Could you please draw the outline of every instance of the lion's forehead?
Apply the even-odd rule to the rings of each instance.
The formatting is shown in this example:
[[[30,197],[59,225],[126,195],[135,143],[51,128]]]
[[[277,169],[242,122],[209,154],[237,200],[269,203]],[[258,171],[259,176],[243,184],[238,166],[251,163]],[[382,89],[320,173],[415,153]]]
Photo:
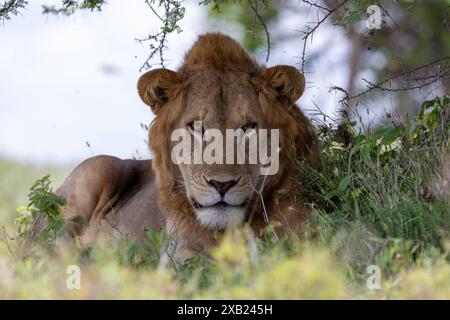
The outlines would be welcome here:
[[[230,128],[235,128],[236,126],[243,125],[248,121],[263,122],[263,118],[256,90],[253,85],[249,75],[241,72],[220,72],[216,70],[205,70],[194,75],[189,79],[189,83],[186,89],[182,120],[190,121],[195,120],[202,120],[207,127]]]

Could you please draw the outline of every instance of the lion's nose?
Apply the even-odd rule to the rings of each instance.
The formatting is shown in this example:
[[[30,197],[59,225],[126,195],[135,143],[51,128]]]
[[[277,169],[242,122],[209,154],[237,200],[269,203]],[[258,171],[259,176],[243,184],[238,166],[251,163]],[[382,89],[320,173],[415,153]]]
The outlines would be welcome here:
[[[223,181],[211,180],[213,179],[210,180],[205,177],[204,177],[207,183],[213,186],[222,197],[226,194],[225,193],[239,182],[240,178],[236,180]]]

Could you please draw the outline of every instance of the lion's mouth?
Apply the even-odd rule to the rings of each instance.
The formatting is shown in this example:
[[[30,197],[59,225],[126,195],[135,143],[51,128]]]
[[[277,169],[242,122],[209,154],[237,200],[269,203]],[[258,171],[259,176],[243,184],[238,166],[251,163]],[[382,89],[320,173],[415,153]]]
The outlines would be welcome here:
[[[216,203],[212,205],[207,206],[203,205],[198,202],[193,198],[191,198],[193,205],[196,209],[211,208],[227,208],[231,207],[242,208],[246,206],[246,201],[244,201],[239,205],[233,205],[229,204],[223,200]]]

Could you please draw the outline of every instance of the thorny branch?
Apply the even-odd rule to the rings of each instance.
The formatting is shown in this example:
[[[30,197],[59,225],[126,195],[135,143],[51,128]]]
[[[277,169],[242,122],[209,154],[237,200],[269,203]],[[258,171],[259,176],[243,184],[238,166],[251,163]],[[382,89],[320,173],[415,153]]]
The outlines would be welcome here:
[[[303,0],[303,2],[311,6],[324,11],[326,12],[330,12],[330,9],[324,6],[320,5],[316,2],[314,2],[307,0]]]
[[[301,69],[303,73],[304,71],[305,59],[307,43],[308,40],[313,37],[314,32],[331,16],[336,12],[350,0],[344,0],[333,8],[331,9],[326,8],[314,2],[307,0],[301,0],[305,3],[311,6],[319,9],[318,15],[320,13],[324,14],[322,18],[318,18],[318,21],[312,27],[308,26],[307,27],[306,31],[303,31],[303,35],[302,40],[303,41],[302,58],[301,56],[302,62]]]
[[[426,87],[444,78],[450,77],[450,56],[446,56],[426,64],[387,78],[380,82],[375,84],[364,78],[362,80],[367,83],[367,89],[355,95],[351,96],[346,95],[341,101],[347,100],[347,101],[358,98],[366,94],[375,89],[383,91],[396,92],[413,90]],[[435,69],[435,73],[431,70],[431,74],[424,76],[419,76],[415,77],[414,74],[419,71],[428,69]],[[403,87],[391,88],[392,81],[403,77]],[[389,87],[385,86],[389,83]],[[414,84],[410,85],[411,81]]]
[[[267,26],[264,20],[260,14],[257,7],[257,1],[256,4],[251,0],[248,0],[248,2],[253,12],[257,18],[264,29],[266,37],[267,45],[267,51],[266,58],[266,62],[268,62],[270,54],[271,46],[271,41],[270,34],[268,30]]]
[[[167,35],[175,31],[181,32],[181,28],[178,26],[178,22],[184,17],[185,9],[181,4],[181,1],[167,0],[159,0],[157,5],[164,8],[164,18],[161,17],[156,11],[153,6],[157,0],[145,0],[145,2],[156,16],[163,24],[158,33],[150,34],[144,38],[137,38],[136,41],[149,44],[150,52],[142,66],[140,67],[139,71],[145,70],[151,68],[151,61],[155,56],[159,56],[161,67],[165,67],[165,61],[163,55],[164,50],[166,49]]]
[[[28,3],[28,1],[22,0],[8,0],[1,4],[0,5],[0,18],[2,21],[11,19],[11,15],[16,15],[20,14],[19,10],[26,8],[25,7]]]

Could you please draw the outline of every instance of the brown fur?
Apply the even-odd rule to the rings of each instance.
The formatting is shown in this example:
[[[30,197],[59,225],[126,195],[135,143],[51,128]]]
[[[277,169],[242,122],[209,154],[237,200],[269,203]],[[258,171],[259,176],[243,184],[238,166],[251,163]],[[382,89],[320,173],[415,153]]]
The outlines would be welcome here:
[[[305,82],[303,76],[295,68],[288,66],[277,66],[269,68],[259,65],[231,38],[221,34],[214,33],[201,36],[185,57],[184,63],[177,72],[164,69],[158,69],[147,72],[138,80],[138,92],[144,102],[150,106],[156,115],[149,132],[149,144],[154,157],[151,164],[155,177],[155,182],[143,182],[144,188],[157,189],[157,203],[144,208],[148,210],[153,209],[157,214],[143,214],[149,219],[166,220],[168,232],[174,235],[179,242],[178,258],[183,260],[199,250],[205,249],[216,243],[221,233],[201,227],[196,218],[193,207],[186,195],[186,191],[180,183],[180,170],[171,160],[170,154],[171,146],[170,135],[173,130],[183,125],[186,117],[186,102],[188,97],[194,96],[198,101],[202,101],[202,96],[218,88],[208,88],[208,84],[226,85],[228,89],[235,87],[237,92],[244,87],[254,91],[255,100],[252,104],[259,104],[259,119],[264,122],[266,128],[280,128],[280,168],[277,174],[267,177],[267,182],[262,192],[267,214],[270,222],[278,222],[282,225],[277,229],[282,233],[291,232],[298,233],[309,211],[305,206],[297,183],[292,179],[297,173],[291,159],[294,153],[304,165],[314,166],[319,164],[319,156],[317,138],[309,121],[294,103],[303,93]],[[128,201],[133,198],[133,191],[126,201],[120,196],[134,187],[136,178],[114,179],[110,177],[102,177],[96,182],[87,187],[85,182],[80,183],[88,188],[85,192],[105,195],[109,199],[116,197],[116,203]],[[259,234],[266,225],[262,206],[258,195],[254,193],[249,211],[249,224]],[[224,103],[223,109],[216,109],[214,116],[220,126],[224,126],[230,118],[239,119],[239,111],[233,109],[227,110]],[[96,214],[85,214],[88,221],[99,221],[110,213],[91,208],[105,207],[105,200],[100,204],[93,200],[91,205],[84,211],[96,210]],[[63,194],[75,193],[74,183],[66,183]],[[83,174],[88,176],[93,174],[93,169],[84,165]],[[76,202],[69,199],[68,208],[74,208]],[[205,91],[198,92],[194,90],[200,83]],[[111,169],[108,173],[117,176],[117,169]],[[234,90],[224,92],[220,91],[218,97]],[[78,202],[85,201],[78,196]],[[72,209],[77,215],[81,212]],[[138,170],[137,175],[144,174]],[[101,190],[114,190],[106,192]]]

